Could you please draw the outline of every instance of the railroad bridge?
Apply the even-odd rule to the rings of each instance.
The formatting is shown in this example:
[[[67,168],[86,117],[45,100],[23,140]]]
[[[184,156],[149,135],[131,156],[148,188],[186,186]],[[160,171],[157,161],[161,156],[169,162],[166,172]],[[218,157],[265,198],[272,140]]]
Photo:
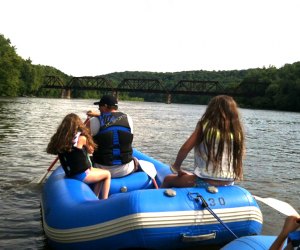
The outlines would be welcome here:
[[[62,97],[70,99],[72,90],[94,90],[110,92],[117,97],[120,92],[131,92],[154,93],[166,94],[166,102],[171,104],[172,95],[180,94],[189,95],[208,95],[213,96],[223,94],[234,96],[245,96],[250,97],[263,95],[263,93],[257,82],[252,84],[240,84],[234,88],[225,88],[219,81],[205,80],[181,80],[171,87],[167,87],[160,79],[134,78],[127,78],[118,83],[114,82],[107,78],[101,76],[93,77],[89,76],[77,77],[72,77],[69,82],[65,83],[58,76],[46,76],[42,85],[41,88],[54,89],[62,89]]]

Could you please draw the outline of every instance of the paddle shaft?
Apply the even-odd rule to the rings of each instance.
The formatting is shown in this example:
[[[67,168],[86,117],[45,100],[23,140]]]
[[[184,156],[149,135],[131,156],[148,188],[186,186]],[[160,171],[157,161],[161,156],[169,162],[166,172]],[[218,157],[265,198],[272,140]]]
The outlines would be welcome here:
[[[56,163],[58,160],[59,158],[58,155],[48,168],[47,171],[49,172],[53,167]]]
[[[155,179],[156,178],[152,178],[152,182],[153,182],[155,188],[158,189],[159,189],[158,185]]]
[[[48,168],[46,172],[44,174],[38,181],[37,183],[39,184],[42,183],[45,178],[46,178],[48,174],[56,163],[58,161],[59,157],[57,156]]]

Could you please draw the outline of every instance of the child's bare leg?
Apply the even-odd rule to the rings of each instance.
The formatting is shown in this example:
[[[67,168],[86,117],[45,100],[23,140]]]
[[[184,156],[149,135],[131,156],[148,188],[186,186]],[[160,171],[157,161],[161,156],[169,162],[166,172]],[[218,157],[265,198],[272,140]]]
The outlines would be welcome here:
[[[94,190],[93,190],[97,197],[99,197],[100,191],[102,186],[102,182],[97,182],[99,183],[95,183],[94,186]]]
[[[111,176],[109,171],[106,172],[108,172],[107,177],[108,178],[105,178],[103,182],[101,194],[102,194],[102,199],[106,199],[108,198],[109,190],[110,190]]]
[[[94,191],[97,196],[97,198],[100,193],[101,187],[101,181],[104,181],[103,187],[102,196],[103,199],[107,199],[110,187],[111,174],[110,173],[108,170],[104,170],[95,168],[92,168],[88,175],[84,180],[84,182],[89,183],[95,183]]]
[[[166,176],[161,186],[161,188],[181,187],[192,187],[196,184],[195,183],[197,177],[195,175],[191,174],[184,174],[186,175],[179,176],[175,174],[171,174],[171,175]]]

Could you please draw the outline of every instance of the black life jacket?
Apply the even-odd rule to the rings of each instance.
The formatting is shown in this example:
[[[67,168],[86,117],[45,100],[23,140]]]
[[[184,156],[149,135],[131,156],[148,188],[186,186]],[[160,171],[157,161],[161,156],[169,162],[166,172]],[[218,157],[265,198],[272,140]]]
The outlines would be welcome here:
[[[70,177],[83,172],[87,170],[87,169],[91,167],[88,154],[85,148],[80,149],[74,146],[73,146],[70,152],[59,153],[59,159],[62,166],[66,174],[66,176]],[[79,133],[78,138],[80,135]]]
[[[105,113],[101,114],[98,118],[100,123],[100,127],[99,131],[93,138],[98,146],[93,155],[94,162],[103,165],[109,166],[116,165],[120,165],[128,163],[132,160],[132,145],[133,137],[128,120],[127,115],[121,112],[113,112],[109,113]]]

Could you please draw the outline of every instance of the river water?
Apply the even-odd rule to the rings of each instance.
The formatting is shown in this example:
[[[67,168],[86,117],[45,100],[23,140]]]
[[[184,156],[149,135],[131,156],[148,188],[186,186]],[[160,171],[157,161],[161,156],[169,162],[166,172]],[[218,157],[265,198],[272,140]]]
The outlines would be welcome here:
[[[40,215],[40,204],[41,186],[33,183],[43,175],[55,157],[46,154],[45,149],[50,138],[65,115],[71,112],[75,112],[85,121],[85,111],[96,108],[92,103],[96,100],[24,98],[0,98],[0,241],[0,249],[49,249],[43,232]],[[299,167],[300,163],[299,153],[300,149],[300,113],[295,113],[244,109],[240,109],[246,135],[247,154],[244,165],[244,181],[238,184],[249,190],[253,194],[263,197],[272,197],[290,203],[299,213],[300,209],[299,193],[300,187]],[[171,164],[175,159],[177,151],[193,130],[198,120],[205,110],[205,106],[199,105],[167,104],[159,103],[119,101],[120,110],[131,115],[134,122],[134,147],[147,154],[167,164]],[[276,235],[279,231],[285,217],[273,209],[259,203],[264,216],[263,234]],[[183,167],[191,170],[193,163],[192,153],[184,163]]]

